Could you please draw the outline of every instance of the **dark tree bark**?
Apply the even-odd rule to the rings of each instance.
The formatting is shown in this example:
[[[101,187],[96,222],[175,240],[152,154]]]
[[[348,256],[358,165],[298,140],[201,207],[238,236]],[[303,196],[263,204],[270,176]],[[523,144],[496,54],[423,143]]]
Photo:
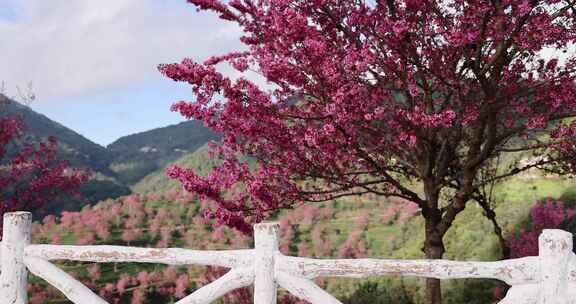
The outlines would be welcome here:
[[[432,220],[427,219],[426,222],[425,249],[424,247],[426,259],[442,259],[443,255],[445,251],[443,240],[443,236],[439,232],[437,228],[437,224]],[[442,299],[441,292],[441,283],[439,279],[426,279],[425,300],[425,304],[440,304]]]
[[[426,259],[442,259],[445,249],[443,241],[444,233],[438,229],[442,221],[442,213],[439,208],[439,191],[433,179],[429,179],[424,182],[424,187],[426,199],[425,209],[423,207],[423,215],[425,219],[425,232],[424,251]],[[439,279],[426,279],[425,300],[425,304],[440,304],[442,299],[441,290],[441,283]]]

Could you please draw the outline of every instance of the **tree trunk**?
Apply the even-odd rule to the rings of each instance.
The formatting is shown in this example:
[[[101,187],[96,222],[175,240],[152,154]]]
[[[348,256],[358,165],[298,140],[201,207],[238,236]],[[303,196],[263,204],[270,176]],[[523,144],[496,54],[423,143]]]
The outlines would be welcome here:
[[[430,218],[426,218],[426,231],[424,248],[426,259],[441,259],[445,251],[443,240],[443,236],[438,231],[437,227],[440,217],[433,216]],[[441,304],[442,295],[441,294],[441,283],[439,279],[426,279],[425,299],[424,304]]]
[[[438,279],[426,279],[425,301],[426,304],[436,304],[436,303],[440,304],[441,302],[441,281]]]

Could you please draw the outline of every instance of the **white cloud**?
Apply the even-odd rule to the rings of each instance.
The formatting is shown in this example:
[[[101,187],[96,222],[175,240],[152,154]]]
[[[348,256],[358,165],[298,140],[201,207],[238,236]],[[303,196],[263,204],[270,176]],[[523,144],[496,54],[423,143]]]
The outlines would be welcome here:
[[[135,85],[152,80],[165,81],[156,69],[157,64],[180,61],[183,57],[191,57],[197,60],[203,60],[211,55],[222,54],[242,47],[238,41],[241,31],[234,25],[219,19],[214,15],[205,13],[196,13],[195,8],[181,0],[21,0],[1,0],[14,8],[17,17],[0,19],[0,80],[5,80],[11,86],[33,82],[35,91],[41,98],[70,96],[101,92],[107,90]]]

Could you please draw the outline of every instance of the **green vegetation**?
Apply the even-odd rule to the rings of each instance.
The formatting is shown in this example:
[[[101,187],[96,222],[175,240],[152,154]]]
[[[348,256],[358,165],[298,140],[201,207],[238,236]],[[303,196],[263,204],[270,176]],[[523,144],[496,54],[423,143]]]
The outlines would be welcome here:
[[[423,238],[421,217],[416,216],[418,211],[394,207],[406,205],[391,201],[377,200],[373,197],[346,199],[283,211],[277,216],[283,227],[290,227],[291,231],[283,230],[282,250],[292,255],[319,257],[365,257],[407,259],[422,259],[424,255],[421,250]],[[130,245],[157,247],[162,238],[158,233],[152,235],[146,232],[161,208],[173,216],[159,227],[173,230],[168,243],[161,246],[182,247],[204,249],[227,249],[252,246],[250,238],[241,237],[227,229],[213,229],[200,219],[200,208],[193,198],[184,201],[176,195],[177,191],[162,191],[176,187],[174,183],[161,184],[168,180],[156,175],[149,178],[147,185],[141,184],[143,188],[156,185],[157,192],[138,195],[146,210],[146,216],[140,218],[138,224],[142,232]],[[536,199],[547,197],[565,197],[576,190],[572,181],[540,177],[532,180],[511,179],[495,189],[496,207],[499,221],[509,235],[518,232],[527,221],[529,209]],[[385,277],[366,279],[327,279],[322,285],[346,304],[375,303],[422,303],[421,279]],[[500,248],[491,223],[483,217],[481,208],[471,203],[446,237],[447,253],[445,258],[456,260],[478,260],[487,261],[500,259]],[[444,303],[488,303],[493,300],[494,289],[501,283],[489,280],[448,280],[443,283]],[[118,264],[115,270],[108,266],[102,266],[100,283],[115,282],[124,274],[135,275],[140,271],[164,271],[164,267],[135,264]],[[176,162],[182,165],[191,166],[196,164],[200,170],[208,170],[211,165],[206,158],[206,147],[197,152]],[[110,225],[111,236],[105,240],[94,239],[92,243],[129,244],[122,240],[122,235],[127,229],[124,223],[119,226]],[[52,227],[63,232],[62,239],[64,243],[77,243],[85,234]],[[203,269],[179,269],[193,278],[204,276]],[[86,208],[81,214],[88,214],[89,210],[99,210],[111,207],[115,201],[105,201],[92,209]],[[123,202],[124,215],[117,223],[126,222],[130,217],[125,198],[116,202]],[[46,229],[44,236],[43,241],[50,241],[50,230]],[[65,264],[72,270],[78,268],[77,264]],[[126,294],[122,296],[126,302],[130,296]],[[197,286],[191,283],[189,292]],[[232,300],[225,303],[237,303]]]
[[[316,227],[330,228],[335,236],[331,242],[334,248],[340,247],[350,234],[358,214],[370,210],[373,215],[363,236],[370,257],[406,259],[422,259],[424,255],[421,250],[424,238],[422,231],[423,222],[420,217],[415,217],[405,224],[399,224],[394,221],[382,221],[380,217],[388,207],[377,204],[372,197],[360,199],[343,199],[332,203],[331,208],[337,210],[335,217],[314,223]],[[507,235],[514,234],[527,224],[530,209],[536,200],[549,197],[565,199],[570,202],[576,201],[576,187],[573,181],[554,177],[545,177],[538,172],[531,172],[510,179],[495,187],[493,202],[498,220]],[[500,259],[500,247],[492,225],[483,215],[483,210],[476,204],[470,204],[457,220],[446,237],[446,259],[461,260],[478,260],[487,261]],[[368,299],[366,290],[372,290],[383,298],[394,297],[394,301],[385,303],[403,303],[402,295],[406,293],[411,295],[420,294],[420,280],[411,278],[382,278],[367,280],[332,280],[327,287],[332,293],[356,303],[353,299]],[[488,280],[449,280],[444,282],[443,292],[446,296],[445,303],[487,303],[493,296],[493,290],[500,283]],[[132,188],[137,193],[160,192],[180,188],[180,184],[166,177],[162,170],[147,176]],[[195,153],[185,156],[174,163],[184,167],[193,168],[200,174],[205,174],[217,163],[208,157],[207,148],[203,147]],[[298,241],[305,243],[312,243],[312,229],[304,229],[300,225],[298,232]],[[280,214],[280,219],[292,211],[286,211]],[[368,303],[379,303],[371,299]],[[392,290],[401,290],[399,294]],[[298,243],[290,246],[297,247]],[[416,297],[416,302],[421,301]]]
[[[35,143],[50,136],[54,137],[58,143],[59,153],[62,159],[68,160],[72,166],[89,168],[108,176],[113,176],[113,172],[108,167],[112,159],[111,155],[104,147],[92,142],[81,135],[41,114],[34,111],[28,107],[14,101],[4,105],[0,113],[0,117],[18,116],[22,119],[26,127],[27,133],[23,143]]]
[[[71,244],[88,241],[93,243],[126,244],[122,236],[127,229],[143,229],[161,209],[167,209],[179,219],[163,223],[162,228],[187,227],[182,230],[174,230],[170,235],[169,246],[206,249],[239,247],[232,240],[235,234],[228,229],[222,230],[226,237],[216,242],[213,233],[219,232],[200,220],[200,208],[196,201],[190,198],[184,204],[181,198],[165,193],[176,193],[181,187],[179,183],[169,179],[164,173],[165,167],[172,164],[193,168],[201,175],[207,174],[219,161],[209,156],[206,141],[219,138],[194,121],[121,138],[106,149],[94,143],[22,105],[14,104],[8,113],[19,113],[32,132],[27,141],[33,141],[53,134],[58,140],[63,158],[69,159],[74,166],[89,168],[96,172],[96,177],[80,189],[86,199],[76,200],[59,200],[45,207],[49,213],[57,213],[63,210],[78,210],[84,205],[101,201],[96,207],[84,207],[83,214],[127,200],[121,197],[133,192],[138,193],[149,212],[141,221],[138,228],[128,228],[120,224],[110,224],[110,237],[104,240],[92,235],[93,239],[81,239],[87,235],[64,229],[60,221],[57,226],[46,225],[37,242],[51,242],[54,229],[61,229],[61,242]],[[294,255],[324,257],[360,257],[367,256],[380,258],[419,259],[424,257],[421,250],[423,239],[421,218],[416,216],[418,211],[395,207],[395,202],[368,197],[351,198],[280,212],[277,219],[288,224],[293,230],[293,235],[285,237],[283,251]],[[498,220],[507,235],[516,233],[528,223],[529,210],[536,200],[547,197],[559,198],[570,205],[576,204],[576,188],[573,181],[552,177],[545,177],[537,172],[510,179],[495,188],[494,202]],[[456,221],[445,239],[447,252],[444,258],[456,260],[500,260],[500,249],[491,223],[483,217],[481,208],[471,203]],[[326,281],[325,288],[348,304],[373,303],[421,303],[421,280],[412,278],[373,278],[369,279],[331,279]],[[492,300],[494,287],[499,283],[486,280],[448,280],[442,285],[446,303],[487,303]],[[134,275],[141,271],[165,271],[158,265],[120,264],[102,266],[97,284],[117,282],[123,274]],[[162,239],[160,234],[141,233],[130,245],[145,246],[157,246]],[[76,273],[81,277],[89,276],[84,264],[65,263],[65,269]],[[179,273],[186,273],[193,279],[204,275],[204,268],[178,269]],[[121,297],[123,302],[129,301],[131,294],[127,293]],[[251,239],[242,239],[245,247],[251,246]],[[150,294],[150,299],[165,299],[160,296]],[[568,229],[576,228],[575,223],[567,223]],[[189,289],[196,288],[195,283],[190,283]],[[130,217],[126,210],[123,218]],[[105,199],[120,197],[114,201]]]
[[[180,183],[167,177],[165,173],[165,167],[161,169],[149,174],[136,183],[132,188],[135,193],[149,193],[172,190],[181,188]],[[176,165],[188,168],[193,168],[197,174],[204,175],[208,174],[211,169],[218,164],[218,161],[210,157],[208,145],[205,144],[194,152],[183,156],[177,160],[168,165]]]
[[[200,147],[210,140],[216,140],[220,137],[196,121],[190,121],[123,137],[111,144],[106,148],[92,142],[81,135],[22,104],[13,101],[3,105],[0,117],[16,115],[23,120],[28,131],[21,143],[38,143],[42,139],[52,136],[57,140],[59,157],[68,161],[72,167],[88,169],[94,173],[94,178],[80,189],[80,198],[58,198],[45,206],[39,213],[56,214],[64,210],[80,210],[83,206],[94,204],[99,201],[109,198],[115,198],[132,193],[131,186],[140,182],[142,178],[151,174],[158,179],[162,179],[164,165],[182,157],[187,158]],[[13,155],[17,147],[8,147],[8,156]],[[210,162],[206,155],[205,161]],[[166,188],[155,186],[151,188]],[[172,183],[174,189],[176,184]]]
[[[119,180],[128,185],[133,185],[149,174],[164,167],[167,164],[187,154],[195,151],[207,142],[211,140],[217,140],[219,136],[203,126],[201,122],[195,121],[187,121],[179,124],[122,137],[107,147],[114,158],[110,168],[117,174]]]

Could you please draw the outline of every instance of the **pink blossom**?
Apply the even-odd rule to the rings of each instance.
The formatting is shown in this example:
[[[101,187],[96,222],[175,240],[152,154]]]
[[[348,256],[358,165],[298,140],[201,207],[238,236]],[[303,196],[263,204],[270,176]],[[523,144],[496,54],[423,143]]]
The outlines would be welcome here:
[[[542,202],[537,202],[530,210],[531,225],[528,230],[524,230],[517,236],[508,239],[507,242],[510,248],[512,257],[538,256],[538,239],[541,233],[545,229],[558,229],[562,223],[571,218],[576,214],[576,208],[565,208],[563,202],[551,200],[550,199]]]

